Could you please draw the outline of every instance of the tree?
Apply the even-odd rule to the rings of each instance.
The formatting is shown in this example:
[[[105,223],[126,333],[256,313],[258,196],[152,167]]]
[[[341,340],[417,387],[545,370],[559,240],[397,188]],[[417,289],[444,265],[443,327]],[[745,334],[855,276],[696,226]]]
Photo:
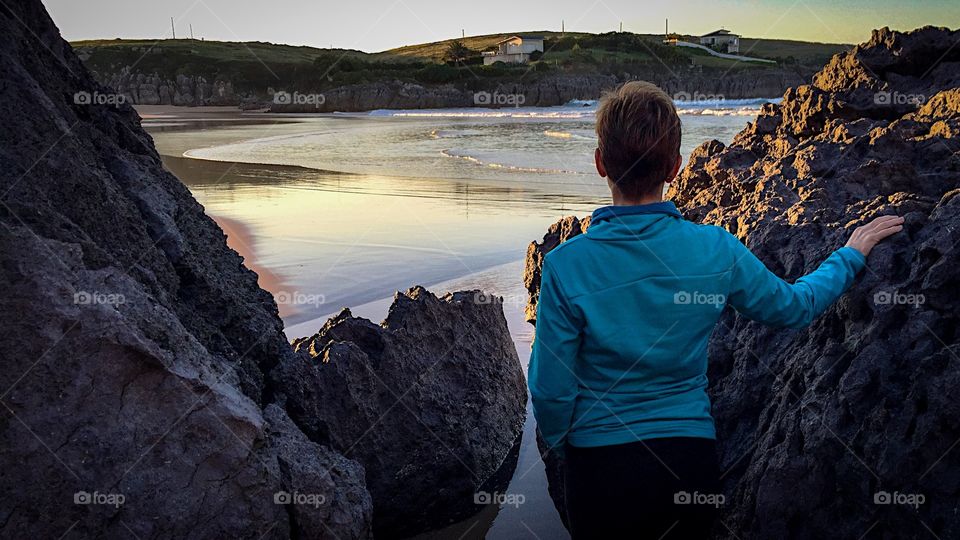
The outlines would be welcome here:
[[[468,58],[476,54],[476,52],[469,48],[460,40],[454,40],[448,45],[444,55],[444,60],[450,63],[459,63],[463,62]]]

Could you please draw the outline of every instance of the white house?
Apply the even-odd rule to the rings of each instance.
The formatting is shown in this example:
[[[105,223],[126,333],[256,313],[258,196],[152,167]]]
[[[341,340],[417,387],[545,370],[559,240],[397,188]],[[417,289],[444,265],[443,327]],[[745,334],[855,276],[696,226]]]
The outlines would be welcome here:
[[[700,37],[700,44],[709,47],[717,49],[721,52],[732,53],[739,53],[739,36],[726,29],[721,29],[704,35]]]
[[[496,62],[515,63],[527,63],[530,59],[530,55],[536,51],[544,52],[544,38],[540,36],[513,36],[496,43],[497,51],[487,51],[482,53],[484,65],[489,65]]]

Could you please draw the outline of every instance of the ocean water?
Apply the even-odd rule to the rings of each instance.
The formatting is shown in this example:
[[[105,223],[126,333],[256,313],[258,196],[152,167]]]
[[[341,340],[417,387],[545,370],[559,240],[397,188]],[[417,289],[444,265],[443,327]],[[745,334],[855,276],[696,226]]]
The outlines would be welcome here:
[[[533,328],[523,321],[522,259],[530,242],[541,238],[548,226],[564,215],[585,215],[610,201],[605,181],[597,175],[593,165],[595,101],[579,101],[561,107],[500,109],[388,110],[346,114],[304,115],[243,114],[232,111],[142,108],[145,128],[151,133],[167,167],[183,181],[209,214],[229,230],[230,242],[260,274],[260,283],[277,297],[289,339],[311,334],[342,307],[351,307],[355,314],[379,322],[386,314],[393,292],[421,284],[436,292],[480,288],[503,297],[505,314],[525,371]],[[545,475],[533,437],[535,427],[529,408],[518,464],[507,493],[523,496],[523,504],[487,508],[469,520],[421,538],[563,538],[566,534],[548,496]],[[702,142],[713,139],[728,143],[756,114],[764,99],[720,102],[678,103],[683,125],[682,153],[685,157]]]
[[[284,125],[260,136],[208,147],[184,150],[183,155],[188,158],[227,162],[294,165],[320,170],[395,177],[430,178],[465,180],[490,186],[523,187],[551,194],[606,196],[606,187],[596,175],[593,159],[596,102],[580,101],[559,107],[525,107],[498,109],[382,110],[365,113],[351,113],[304,117],[303,122],[316,129]],[[725,102],[709,101],[679,104],[684,126],[682,153],[685,157],[698,144],[712,138],[727,140],[744,126],[765,100],[734,100]]]

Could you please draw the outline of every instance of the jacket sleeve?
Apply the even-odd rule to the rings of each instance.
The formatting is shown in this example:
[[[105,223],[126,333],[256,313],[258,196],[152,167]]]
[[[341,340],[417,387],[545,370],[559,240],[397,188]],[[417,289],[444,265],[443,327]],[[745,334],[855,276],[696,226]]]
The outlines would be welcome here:
[[[744,316],[771,326],[795,328],[805,327],[821,314],[849,288],[858,272],[865,267],[865,258],[858,250],[846,246],[835,251],[814,271],[798,279],[792,284],[788,283],[769,271],[759,259],[733,235],[726,233],[731,244],[734,257],[731,286],[728,303]]]
[[[580,347],[582,325],[573,307],[565,296],[547,257],[542,268],[540,295],[537,310],[536,331],[528,371],[528,380],[535,418],[542,436],[551,449],[562,454],[566,436],[572,426],[575,403],[579,387],[574,370],[574,364]]]

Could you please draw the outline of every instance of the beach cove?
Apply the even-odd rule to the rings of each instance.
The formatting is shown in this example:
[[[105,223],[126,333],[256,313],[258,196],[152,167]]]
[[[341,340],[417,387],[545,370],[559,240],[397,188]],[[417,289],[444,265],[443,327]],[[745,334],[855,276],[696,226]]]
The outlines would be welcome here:
[[[275,295],[288,339],[311,335],[343,307],[377,323],[385,317],[395,291],[421,284],[440,296],[448,291],[479,289],[504,297],[504,314],[525,371],[533,332],[522,316],[527,294],[521,282],[526,247],[562,215],[585,215],[608,202],[605,183],[592,169],[594,103],[582,102],[561,107],[488,110],[376,111],[364,114],[294,115],[245,114],[223,108],[137,107],[168,169],[180,178],[228,236],[228,242],[259,276],[260,285]],[[535,442],[535,423],[529,407],[518,461],[507,493],[524,494],[522,504],[495,505],[452,528],[421,536],[452,534],[466,538],[510,538],[510,532],[526,527],[543,537],[562,538],[567,534],[547,493],[545,472]],[[709,138],[727,142],[754,116],[761,100],[680,107],[684,123],[683,156]]]

